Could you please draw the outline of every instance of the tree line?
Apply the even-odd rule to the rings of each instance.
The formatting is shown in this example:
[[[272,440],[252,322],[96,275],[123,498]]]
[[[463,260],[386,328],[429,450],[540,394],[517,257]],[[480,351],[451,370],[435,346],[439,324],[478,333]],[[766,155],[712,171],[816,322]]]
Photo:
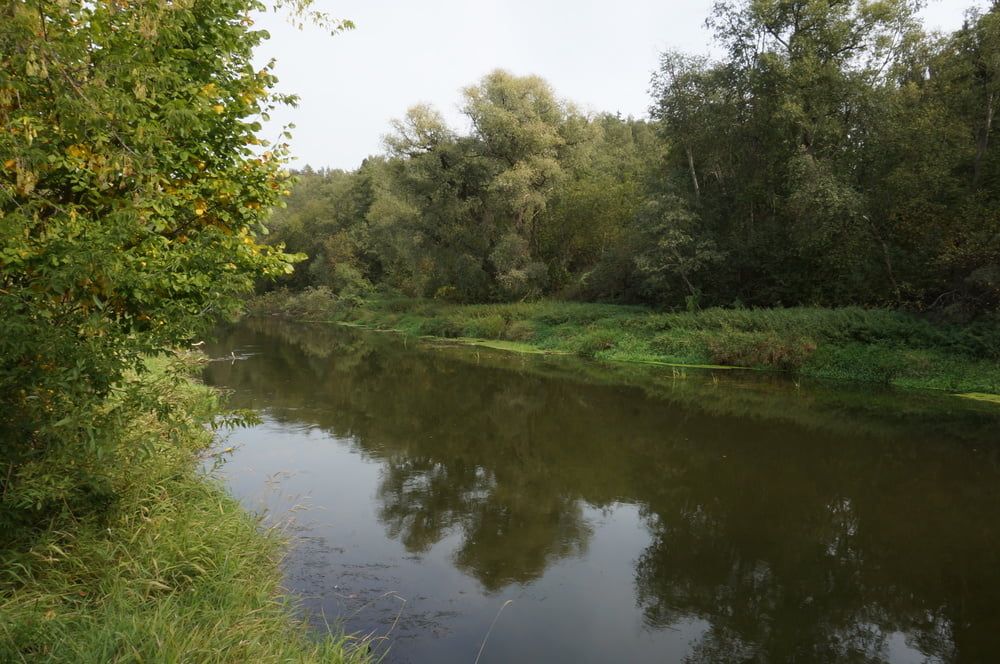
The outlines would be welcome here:
[[[707,22],[723,55],[718,59],[665,52],[652,78],[650,120],[581,112],[539,78],[494,71],[463,91],[462,110],[472,129],[456,132],[433,107],[415,106],[391,125],[384,154],[368,158],[354,171],[304,169],[286,207],[271,216],[272,239],[310,257],[285,284],[292,287],[327,286],[344,298],[362,298],[374,289],[459,302],[510,301],[544,296],[677,307],[720,306],[863,305],[914,308],[967,317],[995,310],[1000,296],[1000,155],[992,135],[1000,88],[1000,2],[968,10],[963,27],[950,34],[928,34],[918,19],[919,3],[908,0],[728,0],[717,3]]]

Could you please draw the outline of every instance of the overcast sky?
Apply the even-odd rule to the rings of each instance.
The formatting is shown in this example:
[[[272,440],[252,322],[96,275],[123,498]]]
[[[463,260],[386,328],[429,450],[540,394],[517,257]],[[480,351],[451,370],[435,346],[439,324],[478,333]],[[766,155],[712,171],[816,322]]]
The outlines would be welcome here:
[[[300,106],[275,114],[269,132],[274,138],[281,124],[295,122],[292,148],[298,159],[293,165],[353,169],[368,155],[378,153],[390,119],[402,116],[407,108],[420,101],[436,106],[457,127],[464,127],[458,108],[461,89],[498,67],[520,75],[537,74],[548,80],[559,96],[573,101],[585,110],[616,112],[641,118],[647,114],[649,80],[660,52],[667,48],[708,55],[710,37],[703,24],[713,0],[429,0],[316,0],[317,8],[354,21],[357,29],[334,37],[314,27],[297,30],[275,15],[258,16],[257,26],[269,30],[272,38],[257,51],[261,61],[276,57],[281,90],[300,95]],[[961,24],[963,13],[976,0],[931,0],[923,13],[928,27],[951,31]]]

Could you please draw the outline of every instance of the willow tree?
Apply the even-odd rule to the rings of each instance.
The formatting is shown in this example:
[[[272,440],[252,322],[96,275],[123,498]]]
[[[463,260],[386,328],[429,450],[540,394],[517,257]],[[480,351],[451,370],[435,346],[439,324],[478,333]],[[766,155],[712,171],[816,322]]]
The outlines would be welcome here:
[[[568,104],[558,99],[547,82],[536,76],[519,77],[497,69],[483,78],[479,84],[464,89],[464,112],[471,120],[481,156],[489,163],[492,175],[487,194],[488,205],[497,224],[497,235],[489,256],[502,297],[506,298],[536,295],[544,288],[548,279],[548,267],[541,259],[542,215],[556,187],[567,175],[565,167],[574,148],[595,138],[588,122]]]
[[[377,224],[400,230],[396,234],[407,266],[403,287],[405,291],[466,301],[520,298],[540,293],[548,279],[548,267],[541,259],[541,217],[557,184],[565,177],[566,157],[592,134],[589,123],[556,97],[546,82],[536,76],[518,77],[498,69],[463,91],[463,111],[474,127],[470,135],[460,135],[448,128],[442,116],[432,108],[417,105],[392,125],[394,131],[385,139],[391,155],[392,193],[372,209]]]
[[[164,406],[128,379],[131,370],[141,371],[141,356],[177,346],[235,307],[257,279],[291,271],[290,256],[259,242],[264,215],[285,190],[284,144],[269,146],[256,137],[260,119],[277,104],[294,100],[275,93],[271,68],[255,69],[250,56],[267,33],[253,29],[249,13],[262,7],[252,0],[185,0],[83,1],[11,0],[0,5],[0,318],[5,324],[0,347],[0,481],[5,520],[21,520],[56,510],[85,510],[113,498],[103,472],[119,454],[116,441],[134,407],[147,410]]]

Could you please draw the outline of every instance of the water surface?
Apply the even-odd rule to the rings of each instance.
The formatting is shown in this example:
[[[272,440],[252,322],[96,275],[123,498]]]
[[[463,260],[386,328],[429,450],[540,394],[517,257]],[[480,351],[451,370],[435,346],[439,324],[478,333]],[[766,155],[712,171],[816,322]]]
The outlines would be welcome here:
[[[237,447],[218,472],[244,504],[288,525],[296,541],[285,563],[287,587],[301,596],[315,623],[342,621],[347,630],[382,636],[388,662],[473,662],[495,620],[480,662],[996,662],[1000,644],[1000,408],[941,395],[857,389],[823,383],[800,383],[752,372],[678,372],[406,342],[396,335],[252,320],[219,334],[206,375],[208,383],[231,389],[233,406],[259,409],[263,424],[234,434],[223,444]]]

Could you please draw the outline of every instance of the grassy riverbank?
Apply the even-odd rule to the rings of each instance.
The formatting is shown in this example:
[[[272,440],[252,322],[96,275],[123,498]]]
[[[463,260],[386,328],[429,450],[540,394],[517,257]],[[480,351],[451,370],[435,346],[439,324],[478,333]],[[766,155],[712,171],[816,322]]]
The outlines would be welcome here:
[[[173,402],[181,416],[166,424],[151,413],[138,415],[111,476],[118,498],[104,515],[81,521],[62,517],[40,532],[3,534],[14,542],[0,553],[0,661],[89,663],[126,662],[367,662],[366,649],[345,639],[313,638],[294,616],[294,608],[281,592],[278,564],[282,541],[272,532],[263,532],[257,519],[247,512],[216,483],[197,471],[201,458],[213,438],[206,425],[220,412],[214,392],[188,381],[168,379],[168,363],[158,361],[149,377],[164,398]]]
[[[431,301],[403,299],[370,300],[361,306],[340,305],[322,289],[295,294],[278,291],[257,299],[250,313],[257,315],[277,315],[293,319],[347,323],[397,331],[410,335],[453,339],[521,352],[564,352],[601,360],[703,367],[734,367],[782,371],[804,376],[864,382],[965,393],[1000,394],[1000,330],[996,321],[983,321],[963,326],[935,324],[903,312],[855,308],[709,309],[691,313],[663,313],[640,307],[548,301],[490,305],[454,305]]]

